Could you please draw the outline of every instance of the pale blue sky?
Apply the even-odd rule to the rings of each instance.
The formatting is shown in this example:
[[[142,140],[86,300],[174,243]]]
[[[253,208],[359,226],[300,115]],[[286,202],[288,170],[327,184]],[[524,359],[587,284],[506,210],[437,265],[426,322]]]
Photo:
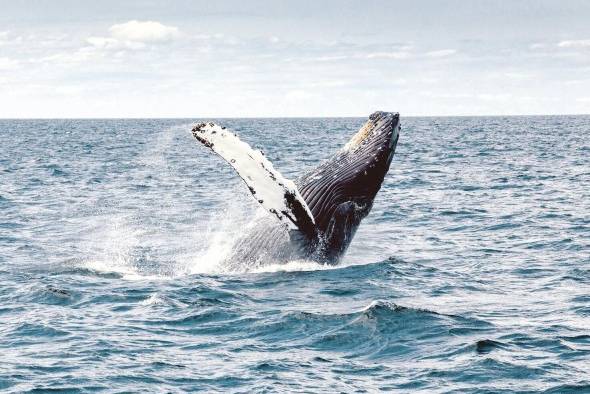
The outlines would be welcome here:
[[[590,1],[284,1],[120,1],[0,0],[0,117],[243,117],[266,116],[364,116],[377,109],[398,111],[404,115],[564,114],[569,113],[590,113]]]

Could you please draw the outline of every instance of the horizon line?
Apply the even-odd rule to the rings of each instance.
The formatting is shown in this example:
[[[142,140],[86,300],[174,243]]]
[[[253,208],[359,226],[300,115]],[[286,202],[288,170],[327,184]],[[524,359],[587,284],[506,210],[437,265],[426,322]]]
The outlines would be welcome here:
[[[99,117],[4,117],[0,116],[0,120],[128,120],[151,119],[169,120],[176,119],[315,119],[338,118],[364,118],[368,115],[351,115],[337,116],[332,115],[328,116],[157,116],[153,117],[145,116],[143,117],[139,116],[119,117],[115,116]],[[490,114],[476,115],[468,114],[446,115],[399,115],[404,118],[441,118],[464,117],[532,117],[559,116],[590,116],[590,113],[555,113],[553,114]]]

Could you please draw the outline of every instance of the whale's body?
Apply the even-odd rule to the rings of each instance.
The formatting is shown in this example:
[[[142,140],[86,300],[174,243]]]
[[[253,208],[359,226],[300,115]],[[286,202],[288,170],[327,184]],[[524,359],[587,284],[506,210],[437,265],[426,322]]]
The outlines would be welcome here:
[[[269,216],[261,219],[240,239],[235,244],[226,262],[231,268],[252,267],[271,262],[277,263],[300,259],[308,259],[331,264],[337,263],[348,247],[362,219],[367,216],[389,168],[398,141],[400,125],[398,113],[375,112],[347,144],[331,158],[293,182],[284,178],[261,153],[240,140],[230,131],[213,123],[203,123],[193,127],[193,135],[204,145],[223,157],[238,173],[245,182],[254,198],[269,212]]]

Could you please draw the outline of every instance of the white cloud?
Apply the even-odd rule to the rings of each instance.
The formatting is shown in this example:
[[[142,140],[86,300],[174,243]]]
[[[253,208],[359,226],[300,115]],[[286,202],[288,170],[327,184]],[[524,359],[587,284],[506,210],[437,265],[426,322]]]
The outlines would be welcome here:
[[[451,56],[457,53],[457,50],[453,49],[444,49],[442,50],[430,51],[425,54],[427,57],[438,58]]]
[[[583,84],[590,83],[590,79],[571,79],[573,80],[568,80],[564,82],[567,85],[579,85]]]
[[[429,97],[443,99],[449,99],[453,100],[458,99],[468,99],[472,100],[474,99],[486,101],[501,101],[509,99],[513,97],[510,93],[488,94],[478,94],[455,92],[457,93],[444,93],[428,91],[420,93],[423,95]]]
[[[366,57],[370,59],[377,58],[403,59],[407,59],[412,55],[408,52],[402,51],[394,51],[392,52],[376,52],[367,54]]]
[[[297,101],[306,100],[311,98],[315,96],[314,95],[304,90],[298,89],[300,90],[294,90],[290,91],[285,94],[285,99],[290,100]]]
[[[425,91],[418,93],[420,94],[427,97],[442,99],[470,99],[474,98],[474,95],[469,93],[460,93],[462,92],[451,93],[445,92],[445,93],[429,91]]]
[[[345,55],[334,55],[332,56],[323,56],[315,57],[308,59],[311,61],[323,62],[327,62],[343,60],[349,58],[349,56]],[[288,59],[291,60],[293,59]]]
[[[40,64],[47,63],[56,63],[64,65],[71,65],[84,62],[91,61],[95,61],[100,58],[104,56],[104,54],[93,47],[85,47],[81,48],[74,52],[60,52],[52,55],[46,56],[31,60],[32,63],[36,63]]]
[[[480,94],[476,95],[476,98],[487,101],[502,101],[510,99],[513,95],[506,93],[502,93],[500,94]]]
[[[87,49],[106,51],[137,50],[145,48],[149,44],[156,44],[170,41],[180,36],[178,28],[171,26],[166,26],[158,22],[150,21],[139,21],[133,20],[128,22],[111,26],[109,29],[110,36],[106,37],[98,36],[87,37],[86,42],[91,45]]]
[[[567,48],[575,48],[590,47],[590,39],[585,39],[587,40],[568,40],[562,41],[558,43],[558,47]]]
[[[0,31],[0,46],[2,46],[8,43],[8,41],[9,31]]]
[[[81,86],[66,85],[64,86],[59,86],[54,89],[54,93],[61,95],[66,95],[75,96],[84,92],[85,88]]]
[[[546,48],[547,45],[542,43],[534,43],[529,46],[529,49],[534,50],[542,49]]]
[[[586,103],[590,103],[590,97],[581,97],[576,99],[577,102]]]
[[[0,57],[0,70],[12,70],[17,68],[18,66],[18,61],[5,57]]]
[[[116,24],[110,27],[109,32],[113,38],[123,41],[130,41],[148,43],[163,42],[171,40],[179,37],[179,31],[177,27],[167,26],[155,21],[142,21],[133,20],[120,24]]]
[[[94,47],[100,49],[110,50],[129,49],[141,49],[146,46],[143,42],[133,41],[127,41],[129,40],[122,41],[114,38],[108,37],[89,37],[86,41]]]
[[[349,82],[342,80],[326,80],[324,81],[316,81],[309,83],[305,84],[306,87],[313,88],[336,88],[349,86],[350,84]]]
[[[502,74],[501,73],[501,78],[507,78],[517,80],[525,80],[533,78],[535,76],[531,73],[525,72],[506,72]]]

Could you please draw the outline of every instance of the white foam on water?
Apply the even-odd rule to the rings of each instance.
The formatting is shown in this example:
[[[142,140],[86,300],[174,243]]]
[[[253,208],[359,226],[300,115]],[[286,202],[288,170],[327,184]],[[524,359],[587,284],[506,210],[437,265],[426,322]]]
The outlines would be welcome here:
[[[108,206],[79,225],[86,230],[80,248],[84,256],[79,264],[84,268],[103,273],[115,273],[127,280],[164,280],[199,274],[225,274],[307,271],[333,269],[338,267],[305,260],[298,260],[285,263],[270,264],[251,268],[245,263],[237,268],[231,268],[224,264],[235,242],[252,228],[257,220],[270,215],[255,202],[240,181],[220,192],[218,204],[209,211],[201,209],[197,215],[191,207],[178,207],[174,187],[156,192],[156,200],[145,199],[139,190],[137,210],[128,206],[129,195],[125,195],[123,200],[115,193]],[[178,151],[177,142],[195,144],[192,136],[187,131],[188,125],[172,127],[156,134],[146,151],[136,158],[132,176],[137,175],[140,180],[147,174],[160,177],[164,180],[172,180],[177,176],[169,160],[178,159],[173,155],[165,155],[171,151]],[[179,211],[183,221],[178,221]]]
[[[139,220],[115,214],[106,216],[94,223],[84,247],[86,257],[81,263],[82,267],[99,272],[116,273],[129,280],[152,279],[168,279],[197,274],[206,274],[229,273],[222,265],[232,248],[233,244],[243,232],[248,230],[252,218],[248,215],[248,211],[234,199],[226,206],[213,213],[201,223],[175,228],[171,234],[167,229],[156,226],[151,227]]]
[[[328,270],[342,268],[341,266],[332,265],[328,264],[323,264],[315,261],[307,260],[294,260],[284,263],[270,264],[258,267],[255,268],[255,269],[248,271],[254,273],[262,273],[285,272],[298,272],[309,271]]]
[[[158,251],[161,242],[165,242],[171,236],[162,228],[161,223],[146,223],[142,210],[123,209],[121,205],[128,204],[128,193],[122,194],[120,190],[109,190],[110,194],[107,205],[99,209],[95,216],[84,218],[80,225],[83,235],[79,247],[83,256],[80,260],[79,265],[84,268],[98,272],[119,274],[125,279],[132,280],[161,279],[174,276],[174,270],[164,265],[160,269],[149,261],[158,259]],[[164,153],[171,150],[174,138],[183,128],[175,126],[156,134],[145,151],[136,158],[134,162],[136,166],[131,169],[139,177],[148,172],[166,177],[170,172],[170,166]],[[174,204],[173,197],[168,193],[162,193],[158,198],[158,206],[165,210]],[[138,200],[138,206],[142,203]]]
[[[227,268],[223,268],[223,264],[229,255],[236,240],[245,232],[249,230],[258,216],[267,214],[261,209],[256,209],[253,218],[249,211],[249,207],[242,205],[242,198],[231,198],[227,199],[223,208],[213,214],[207,221],[205,227],[206,231],[194,231],[192,243],[195,245],[202,245],[199,249],[194,251],[191,255],[182,256],[183,262],[179,262],[181,271],[186,275],[205,274],[227,273]]]
[[[146,306],[160,304],[162,303],[162,299],[158,296],[158,293],[155,293],[151,295],[151,296],[140,302],[140,304]]]
[[[186,227],[171,234],[156,228],[142,228],[141,224],[122,216],[105,217],[90,234],[90,240],[87,246],[87,258],[80,264],[85,268],[99,272],[120,274],[124,280],[163,280],[199,274],[227,274],[287,272],[309,271],[337,269],[346,265],[330,265],[308,260],[296,260],[285,263],[268,264],[250,269],[246,266],[241,266],[237,269],[228,268],[224,263],[232,249],[234,242],[252,227],[256,220],[269,214],[261,208],[255,210],[254,217],[249,213],[249,207],[244,207],[237,198],[228,200],[226,206],[213,213],[205,222]],[[153,256],[141,251],[151,244],[166,243],[165,239],[177,243],[172,253],[165,256],[158,255],[157,247]]]
[[[174,234],[153,232],[153,230],[142,229],[122,217],[112,217],[102,223],[97,230],[92,233],[92,238],[101,241],[90,242],[88,258],[80,264],[85,268],[99,272],[120,274],[124,280],[163,280],[199,274],[239,274],[247,272],[259,273],[311,271],[341,268],[341,266],[328,265],[308,260],[296,260],[285,263],[268,264],[251,269],[241,266],[239,270],[233,271],[223,264],[228,256],[236,240],[251,227],[257,218],[268,214],[262,209],[257,209],[254,218],[250,216],[247,210],[234,199],[227,206],[212,214],[204,225],[192,227],[192,231],[184,233],[180,231]],[[146,255],[137,251],[154,242],[154,238],[170,238],[175,236],[185,246],[163,259],[158,256],[152,256],[161,266],[146,263]]]
[[[120,274],[126,280],[167,279],[197,274],[213,274],[225,272],[220,266],[225,260],[235,241],[251,224],[253,218],[266,214],[262,209],[253,211],[251,199],[243,189],[243,185],[239,184],[240,190],[226,190],[227,198],[211,212],[197,216],[188,211],[185,218],[188,223],[179,223],[168,220],[169,215],[178,214],[173,194],[164,192],[158,194],[157,208],[152,207],[151,216],[148,207],[132,211],[121,209],[117,200],[113,201],[95,216],[79,224],[86,229],[80,247],[83,257],[78,264],[84,268],[99,272]],[[168,149],[174,130],[167,130],[155,143],[159,148],[150,147],[145,155],[141,155],[137,160],[143,165],[150,165],[150,171],[164,173],[168,172],[166,157],[157,152]],[[195,143],[190,134],[186,136],[191,143]]]
[[[86,251],[87,258],[82,260],[80,264],[84,268],[94,271],[106,273],[114,273],[119,274],[125,279],[131,280],[148,279],[158,279],[159,275],[145,275],[135,261],[133,250],[141,241],[141,235],[139,231],[131,227],[123,217],[112,217],[105,224],[95,223],[96,229],[90,232],[91,236],[84,248]]]

